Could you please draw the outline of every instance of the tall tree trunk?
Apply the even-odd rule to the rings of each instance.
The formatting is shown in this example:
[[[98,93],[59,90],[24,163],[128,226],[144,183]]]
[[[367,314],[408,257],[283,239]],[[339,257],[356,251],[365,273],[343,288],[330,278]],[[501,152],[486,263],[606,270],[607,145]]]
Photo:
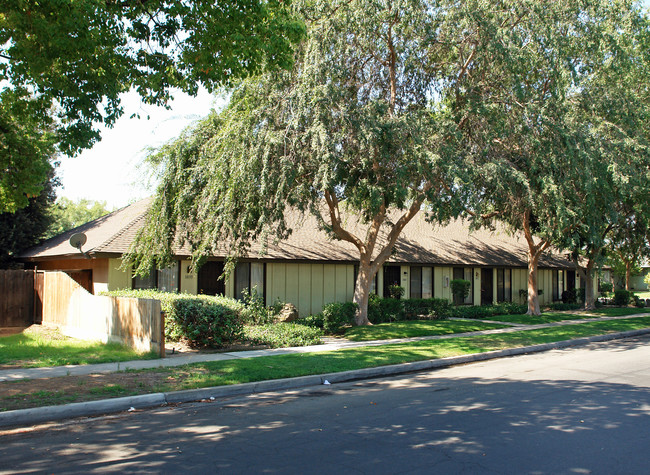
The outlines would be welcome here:
[[[527,315],[532,315],[537,316],[541,315],[538,292],[537,281],[537,276],[539,259],[543,252],[550,246],[550,242],[543,240],[536,244],[531,229],[531,220],[530,211],[528,210],[523,213],[523,225],[524,235],[528,244],[528,277],[527,281],[528,287],[528,308]]]
[[[595,308],[594,276],[595,273],[594,261],[589,258],[587,266],[584,270],[585,284],[585,310],[594,310]]]
[[[355,318],[355,325],[372,325],[368,318],[368,306],[371,282],[374,277],[369,258],[361,258],[354,291],[353,302],[359,306]]]
[[[527,315],[539,316],[541,313],[539,302],[537,278],[538,272],[538,267],[539,255],[529,255],[528,264],[528,276],[527,280],[528,290],[528,300],[527,298],[528,308]]]
[[[629,291],[630,289],[630,282],[631,278],[632,266],[633,262],[626,260],[625,263],[626,268],[625,279],[625,290]]]

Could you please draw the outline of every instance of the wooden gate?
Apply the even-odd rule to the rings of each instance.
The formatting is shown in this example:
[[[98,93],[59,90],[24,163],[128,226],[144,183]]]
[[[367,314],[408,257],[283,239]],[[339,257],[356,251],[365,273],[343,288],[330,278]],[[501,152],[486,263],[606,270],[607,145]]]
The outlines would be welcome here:
[[[34,323],[34,271],[30,270],[0,270],[0,326],[5,327],[25,327]]]

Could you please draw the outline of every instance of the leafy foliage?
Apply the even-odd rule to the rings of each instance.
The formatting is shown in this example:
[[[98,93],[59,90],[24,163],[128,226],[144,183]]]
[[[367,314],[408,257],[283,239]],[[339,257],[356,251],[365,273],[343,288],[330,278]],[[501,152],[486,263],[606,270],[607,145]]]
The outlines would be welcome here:
[[[0,213],[0,268],[11,267],[17,265],[17,258],[21,252],[36,244],[47,236],[47,232],[52,220],[50,209],[55,198],[54,188],[58,182],[53,176],[54,172],[51,168],[49,178],[39,195],[29,199],[26,207],[13,212]]]
[[[8,156],[4,147],[0,165],[4,171],[9,164],[17,179],[0,180],[0,211],[12,211],[27,204],[22,195],[37,195],[47,174],[47,160],[55,143],[61,152],[70,155],[90,147],[100,139],[97,122],[111,127],[123,113],[119,95],[134,88],[147,104],[165,105],[170,98],[173,87],[194,95],[201,83],[211,91],[236,79],[278,67],[290,68],[293,58],[293,46],[302,36],[305,27],[294,18],[286,2],[278,0],[187,1],[179,0],[126,1],[62,0],[41,1],[5,0],[0,8],[0,82],[2,101],[0,112],[0,131],[8,145],[21,144]],[[36,137],[33,141],[26,140],[26,135]]]
[[[85,199],[81,199],[76,202],[62,196],[52,207],[51,210],[53,221],[48,230],[47,237],[51,237],[82,225],[110,213],[106,208],[106,202],[102,202]]]
[[[457,304],[463,303],[468,296],[471,288],[471,282],[467,280],[461,279],[454,279],[450,281],[450,286],[452,294],[454,297],[454,302]]]
[[[614,292],[613,304],[620,306],[626,306],[632,302],[633,300],[634,293],[630,291],[623,289],[617,289]]]
[[[109,295],[119,297],[146,298],[159,300],[165,317],[165,338],[171,341],[186,340],[191,346],[202,347],[220,347],[240,339],[243,334],[243,321],[242,312],[244,308],[242,303],[230,298],[218,296],[198,296],[186,294],[180,294],[150,290],[120,290],[106,293]]]
[[[269,323],[264,325],[248,326],[244,327],[244,338],[254,344],[266,345],[272,348],[291,347],[315,345],[320,344],[323,333],[320,329],[296,323]]]

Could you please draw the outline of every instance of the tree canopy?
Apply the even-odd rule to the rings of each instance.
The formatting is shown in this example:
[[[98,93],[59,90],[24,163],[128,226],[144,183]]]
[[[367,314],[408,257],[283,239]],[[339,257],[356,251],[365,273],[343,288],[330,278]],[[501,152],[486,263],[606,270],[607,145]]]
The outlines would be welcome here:
[[[166,105],[173,87],[194,94],[201,83],[211,91],[236,79],[278,67],[290,67],[293,56],[293,45],[302,35],[304,26],[291,15],[287,2],[276,0],[187,1],[179,0],[116,1],[92,0],[5,0],[0,8],[0,81],[3,106],[0,110],[0,148],[9,148],[14,138],[26,135],[22,130],[54,133],[59,152],[72,155],[100,140],[97,124],[112,125],[123,113],[119,95],[134,88],[147,104]],[[14,181],[14,188],[5,188],[5,182],[0,183],[0,212],[26,205],[26,197],[41,186],[47,173],[46,156],[21,159],[3,152],[0,165],[3,169],[31,169]],[[23,109],[20,115],[10,114],[10,109]]]
[[[220,251],[226,241],[231,258],[245,252],[252,239],[281,238],[291,231],[283,217],[288,206],[314,214],[331,237],[350,242],[358,249],[360,258],[354,300],[360,306],[356,323],[365,324],[370,281],[389,255],[402,229],[417,213],[424,212],[431,221],[441,221],[465,211],[476,218],[477,226],[496,216],[529,235],[533,259],[577,222],[576,191],[568,185],[597,186],[581,168],[586,157],[595,165],[600,155],[585,155],[598,144],[595,129],[607,121],[603,113],[593,115],[599,119],[585,127],[584,97],[596,88],[586,81],[613,55],[629,53],[620,43],[638,17],[630,2],[597,0],[550,2],[504,0],[498,2],[405,0],[393,2],[355,1],[308,1],[298,5],[307,26],[307,35],[297,52],[291,71],[270,71],[235,84],[229,105],[159,151],[152,161],[161,165],[161,183],[144,233],[140,235],[128,260],[141,272],[166,264],[177,241],[190,243],[196,260]]]
[[[47,231],[46,237],[51,237],[82,225],[107,214],[110,212],[106,207],[106,202],[83,199],[73,201],[63,196],[53,204],[50,210],[52,217],[52,222]]]

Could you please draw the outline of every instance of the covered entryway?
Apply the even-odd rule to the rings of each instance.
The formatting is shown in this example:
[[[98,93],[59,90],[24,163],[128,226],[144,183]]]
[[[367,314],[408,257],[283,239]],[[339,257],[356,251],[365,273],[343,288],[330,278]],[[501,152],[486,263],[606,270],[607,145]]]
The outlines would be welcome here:
[[[493,269],[481,269],[481,305],[489,305],[493,304]]]
[[[223,279],[219,279],[224,270],[224,262],[212,261],[208,261],[199,269],[197,285],[198,294],[211,295],[225,295],[225,283]]]
[[[400,266],[384,266],[384,271],[383,294],[385,298],[390,297],[390,286],[401,286]]]

